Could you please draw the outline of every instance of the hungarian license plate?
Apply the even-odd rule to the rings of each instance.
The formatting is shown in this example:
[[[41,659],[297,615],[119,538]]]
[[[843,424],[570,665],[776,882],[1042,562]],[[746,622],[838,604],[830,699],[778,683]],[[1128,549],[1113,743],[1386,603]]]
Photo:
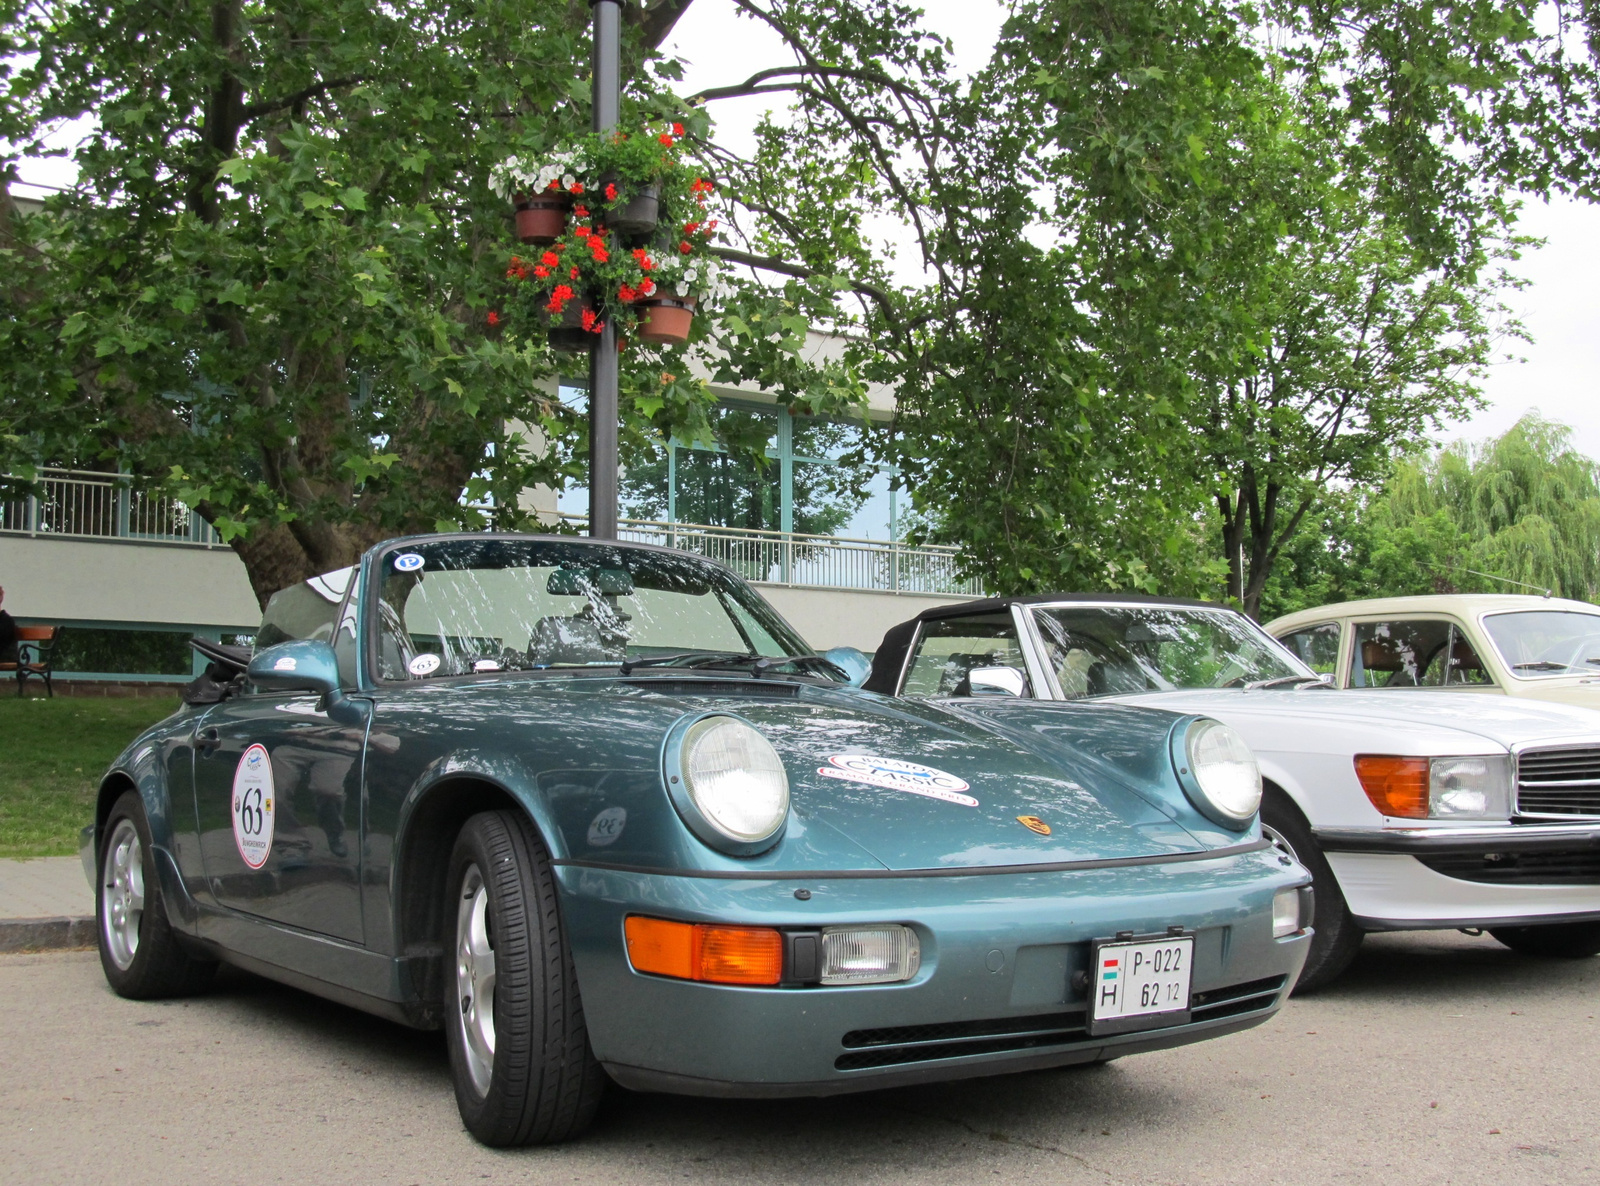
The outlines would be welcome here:
[[[1193,935],[1168,935],[1099,941],[1094,944],[1090,985],[1089,1034],[1098,1036],[1187,1023],[1190,1013],[1190,990],[1194,945]]]

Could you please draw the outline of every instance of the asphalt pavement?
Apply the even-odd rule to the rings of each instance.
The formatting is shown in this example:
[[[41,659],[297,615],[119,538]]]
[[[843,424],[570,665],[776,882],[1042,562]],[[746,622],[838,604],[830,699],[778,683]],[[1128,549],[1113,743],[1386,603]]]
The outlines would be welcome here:
[[[477,1146],[459,1127],[443,1042],[244,974],[228,972],[211,995],[179,1002],[135,1003],[113,997],[89,951],[0,956],[0,1162],[8,1182],[229,1183],[766,1183],[1041,1182],[1158,1184],[1353,1183],[1582,1183],[1600,1180],[1599,963],[1518,958],[1488,939],[1448,933],[1371,936],[1353,972],[1327,992],[1291,1003],[1272,1023],[1240,1035],[1105,1065],[821,1100],[733,1103],[613,1092],[588,1136],[560,1148],[496,1151]]]

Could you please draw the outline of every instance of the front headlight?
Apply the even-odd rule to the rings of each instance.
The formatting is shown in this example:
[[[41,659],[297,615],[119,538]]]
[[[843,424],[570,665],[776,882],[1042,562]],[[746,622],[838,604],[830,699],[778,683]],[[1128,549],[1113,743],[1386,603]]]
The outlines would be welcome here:
[[[1354,759],[1358,780],[1375,807],[1384,815],[1397,818],[1482,819],[1507,820],[1511,813],[1512,760],[1509,755],[1434,757],[1361,754]]]
[[[775,844],[788,818],[790,797],[786,771],[776,751],[760,732],[742,720],[726,716],[708,716],[690,724],[675,747],[669,745],[668,784],[673,802],[691,830],[705,843],[733,855],[753,855]],[[671,749],[676,749],[676,762],[672,761]]]
[[[1199,810],[1217,823],[1236,830],[1247,826],[1259,809],[1262,796],[1262,783],[1258,765],[1248,745],[1236,731],[1217,721],[1201,718],[1192,722],[1186,732],[1184,748],[1190,778],[1183,780],[1184,787]]]

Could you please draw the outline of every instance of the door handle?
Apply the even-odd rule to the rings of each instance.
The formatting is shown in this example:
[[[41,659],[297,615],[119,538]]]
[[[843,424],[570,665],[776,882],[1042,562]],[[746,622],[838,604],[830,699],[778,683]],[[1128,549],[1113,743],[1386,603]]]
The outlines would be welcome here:
[[[220,731],[213,726],[199,731],[197,738],[201,752],[206,753],[216,748],[220,743]]]

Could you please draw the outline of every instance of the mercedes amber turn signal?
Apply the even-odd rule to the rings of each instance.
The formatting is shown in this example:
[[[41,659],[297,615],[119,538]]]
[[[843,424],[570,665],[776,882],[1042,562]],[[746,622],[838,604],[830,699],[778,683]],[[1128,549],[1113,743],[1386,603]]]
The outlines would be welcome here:
[[[751,985],[776,985],[781,981],[783,968],[783,934],[775,929],[691,924],[632,915],[625,920],[625,936],[630,964],[640,972],[702,982]]]
[[[1392,817],[1426,819],[1429,815],[1429,759],[1422,757],[1379,755],[1357,755],[1354,760],[1357,776],[1367,796],[1382,814]]]

